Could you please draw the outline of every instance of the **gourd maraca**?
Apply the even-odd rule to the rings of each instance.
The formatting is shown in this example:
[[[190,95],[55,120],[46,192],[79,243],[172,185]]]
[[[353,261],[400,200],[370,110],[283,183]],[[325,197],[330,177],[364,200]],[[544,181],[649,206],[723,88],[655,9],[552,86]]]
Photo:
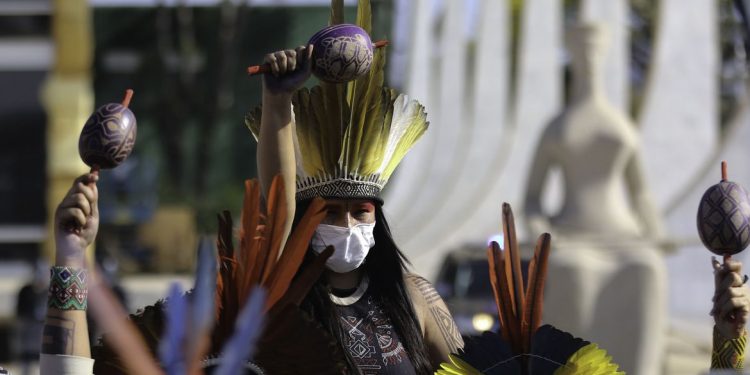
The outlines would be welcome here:
[[[133,113],[128,107],[133,94],[133,90],[127,89],[122,103],[110,103],[100,106],[86,121],[79,138],[79,154],[81,158],[91,169],[91,173],[98,174],[100,169],[111,169],[122,163],[132,152],[135,142],[137,130],[136,119]],[[63,228],[70,232],[80,233],[81,229],[76,223],[63,223]]]
[[[382,40],[373,44],[368,33],[357,25],[349,24],[336,24],[324,28],[313,35],[307,44],[313,46],[312,64],[312,73],[321,80],[332,83],[341,83],[353,80],[367,73],[373,61],[373,49],[386,46],[389,42]],[[257,66],[248,67],[248,73],[252,75],[270,72],[270,68],[268,64]]]
[[[725,260],[742,251],[750,244],[750,201],[746,190],[736,183],[727,180],[727,172],[726,162],[722,161],[722,180],[706,190],[700,202],[697,217],[697,226],[699,235],[705,247],[715,254],[723,256]]]
[[[79,154],[83,161],[92,168],[92,173],[96,173],[100,169],[111,169],[122,163],[131,153],[135,143],[137,130],[136,119],[133,113],[128,107],[133,94],[133,90],[127,89],[122,103],[110,103],[100,106],[89,118],[83,128],[79,140]]]

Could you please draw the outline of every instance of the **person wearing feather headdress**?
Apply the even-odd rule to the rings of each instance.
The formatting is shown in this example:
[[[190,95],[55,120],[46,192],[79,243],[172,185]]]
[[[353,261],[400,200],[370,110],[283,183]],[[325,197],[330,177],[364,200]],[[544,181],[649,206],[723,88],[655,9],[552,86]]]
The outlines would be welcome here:
[[[349,369],[352,373],[375,374],[430,374],[464,343],[446,305],[428,281],[406,270],[406,259],[392,239],[379,193],[404,155],[427,128],[426,113],[419,103],[383,85],[385,50],[379,49],[374,52],[370,71],[354,81],[339,84],[322,81],[311,89],[302,87],[311,74],[312,46],[302,46],[294,50],[285,50],[268,54],[264,61],[273,68],[263,78],[263,106],[248,116],[246,122],[258,140],[258,166],[261,185],[265,190],[274,176],[283,175],[287,196],[289,217],[299,217],[312,197],[326,198],[327,215],[310,242],[310,254],[316,254],[332,244],[334,252],[327,262],[327,272],[313,287],[302,307],[325,327],[343,349]],[[359,1],[357,25],[370,32],[370,1]],[[333,1],[332,24],[342,23],[342,3]]]
[[[390,235],[379,194],[403,156],[428,127],[423,106],[383,86],[384,51],[375,51],[370,73],[348,84],[322,83],[310,90],[301,87],[310,75],[310,46],[267,54],[266,58],[273,71],[264,76],[263,108],[250,114],[245,121],[259,140],[258,155],[261,188],[269,203],[285,193],[285,214],[273,213],[279,217],[295,218],[282,224],[283,237],[313,221],[303,213],[321,210],[320,197],[325,198],[327,212],[310,243],[304,242],[307,257],[294,281],[314,280],[304,272],[324,263],[329,267],[324,276],[314,283],[299,307],[321,324],[314,326],[288,308],[285,315],[271,306],[268,321],[291,316],[299,319],[274,322],[288,341],[303,341],[297,327],[321,329],[317,337],[334,337],[337,347],[308,345],[302,353],[279,350],[275,357],[265,354],[261,338],[257,355],[293,362],[304,355],[324,357],[338,350],[343,353],[348,372],[370,374],[430,374],[444,362],[457,359],[449,353],[460,353],[464,343],[443,300],[425,279],[406,272],[404,257]],[[57,256],[50,288],[50,301],[43,341],[41,367],[44,374],[91,374],[93,368],[85,318],[87,283],[83,253],[96,237],[98,222],[96,175],[87,174],[76,180],[58,208],[55,218]],[[748,305],[738,264],[723,267],[716,265],[716,299],[714,306],[717,329],[713,367],[736,367],[742,363]],[[158,303],[133,317],[152,352],[158,344],[163,324],[163,303]],[[369,31],[369,1],[360,1],[358,23]],[[286,255],[289,247],[274,240],[269,257]],[[238,285],[221,284],[219,277],[219,301]],[[334,1],[333,23],[341,23],[341,2]],[[233,326],[219,315],[218,326],[231,331]],[[231,221],[222,240],[231,240]],[[254,239],[256,227],[240,239]],[[80,231],[62,230],[72,222]],[[737,319],[728,324],[725,318],[732,313]],[[342,371],[314,371],[307,369],[311,373],[338,373]],[[259,213],[251,203],[253,213],[258,220]],[[248,192],[258,187],[249,182]],[[586,351],[581,357],[587,356],[598,351]],[[551,331],[542,327],[540,336]],[[110,358],[101,355],[102,363]]]

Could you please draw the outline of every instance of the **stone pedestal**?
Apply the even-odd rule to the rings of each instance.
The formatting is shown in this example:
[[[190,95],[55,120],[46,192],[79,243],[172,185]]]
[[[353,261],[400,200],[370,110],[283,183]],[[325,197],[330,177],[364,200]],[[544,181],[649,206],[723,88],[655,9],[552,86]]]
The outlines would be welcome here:
[[[667,279],[665,263],[658,247],[644,241],[571,241],[555,238],[549,260],[543,321],[597,344],[611,355],[616,363],[628,374],[649,375],[661,374],[666,333]]]

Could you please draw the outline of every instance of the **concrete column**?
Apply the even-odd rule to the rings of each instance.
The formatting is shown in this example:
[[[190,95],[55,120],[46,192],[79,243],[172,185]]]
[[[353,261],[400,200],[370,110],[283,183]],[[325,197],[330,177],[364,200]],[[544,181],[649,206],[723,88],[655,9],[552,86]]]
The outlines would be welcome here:
[[[657,205],[663,209],[692,181],[716,145],[718,137],[718,80],[719,56],[717,30],[717,2],[702,0],[661,0],[658,13],[660,18],[644,104],[639,122],[642,132],[646,176]]]
[[[47,176],[48,235],[43,248],[44,254],[51,260],[54,253],[53,219],[56,206],[70,187],[75,178],[88,170],[78,155],[78,140],[81,129],[93,110],[94,96],[91,79],[91,69],[93,52],[92,15],[87,0],[53,0],[52,29],[55,52],[54,67],[41,92],[42,101],[48,115],[47,138]]]

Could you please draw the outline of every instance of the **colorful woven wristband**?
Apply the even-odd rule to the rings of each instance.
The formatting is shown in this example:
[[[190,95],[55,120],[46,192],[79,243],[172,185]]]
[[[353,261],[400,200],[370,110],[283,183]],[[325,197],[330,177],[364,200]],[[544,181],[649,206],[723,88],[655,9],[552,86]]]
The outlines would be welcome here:
[[[88,288],[87,284],[88,278],[86,269],[82,269],[67,267],[53,266],[50,270],[50,284],[48,296],[48,307],[63,310],[87,310],[87,305]]]
[[[726,339],[719,333],[718,329],[714,325],[713,338],[713,346],[711,368],[714,369],[741,369],[744,367],[745,352],[747,338],[746,334],[734,339]]]

